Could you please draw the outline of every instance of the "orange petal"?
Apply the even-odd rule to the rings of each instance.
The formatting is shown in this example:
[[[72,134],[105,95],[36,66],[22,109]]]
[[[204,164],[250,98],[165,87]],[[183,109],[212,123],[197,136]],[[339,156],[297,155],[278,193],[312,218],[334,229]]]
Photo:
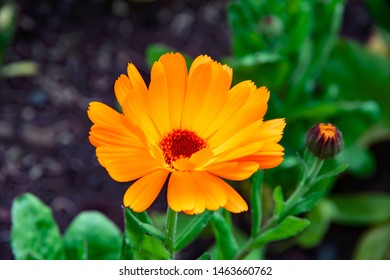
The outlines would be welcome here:
[[[184,99],[182,117],[181,127],[187,128],[191,129],[194,117],[199,109],[205,97],[205,93],[209,84],[212,75],[211,68],[209,64],[202,64],[194,70],[192,75],[189,76],[187,91]]]
[[[227,94],[229,92],[225,92],[226,98],[227,98],[223,104],[222,103],[223,107],[218,109],[218,113],[214,119],[211,119],[207,122],[202,125],[206,127],[201,134],[203,138],[208,138],[217,131],[236,114],[239,110],[246,102],[250,95],[250,91],[255,88],[252,82],[246,81],[237,85]],[[238,90],[232,90],[236,88]]]
[[[96,147],[104,145],[109,145],[133,147],[143,147],[146,145],[145,138],[142,131],[130,123],[128,121],[124,116],[108,106],[99,102],[91,102],[88,111],[88,116],[94,124],[91,129],[90,134],[90,142]]]
[[[113,146],[101,146],[96,149],[96,153],[99,161],[102,166],[106,168],[110,176],[115,180],[119,182],[126,182],[134,180],[139,178],[151,172],[152,171],[162,167],[158,161],[151,157],[148,151],[140,149],[130,148],[117,147]]]
[[[197,109],[193,111],[189,122],[187,126],[197,132],[200,136],[207,127],[218,115],[226,101],[228,92],[232,81],[232,70],[228,66],[219,64],[208,57],[201,57],[194,60],[190,70],[190,77],[194,76],[199,69],[199,65],[207,64],[211,70],[211,75],[207,82],[208,82],[208,86],[201,94],[201,98],[199,97],[200,93],[195,92],[195,97],[192,106]],[[198,60],[203,62],[198,64]]]
[[[87,114],[90,119],[94,124],[98,123],[99,124],[106,124],[111,125],[117,123],[119,120],[120,122],[121,114],[110,107],[100,102],[91,102],[88,109]]]
[[[284,153],[284,149],[280,144],[274,143],[268,143],[264,145],[263,145],[262,149],[254,154],[242,158],[239,160],[248,161],[253,161],[258,163],[259,164],[259,168],[264,169],[272,168],[278,166],[283,160]]]
[[[248,210],[248,206],[244,199],[229,185],[221,180],[224,184],[221,185],[224,187],[225,194],[227,195],[228,200],[224,207],[227,210],[233,213],[238,213],[243,212]]]
[[[125,116],[133,123],[138,126],[144,133],[149,143],[157,143],[161,137],[157,129],[155,124],[151,118],[149,114],[149,105],[147,99],[146,100],[147,95],[143,95],[135,91],[134,91],[126,97],[123,103],[122,108]]]
[[[208,64],[213,61],[212,60],[209,56],[205,55],[198,55],[193,61],[191,65],[190,71],[189,72],[189,76],[192,76],[195,70],[201,65],[206,64]]]
[[[152,120],[155,124],[161,135],[165,135],[172,130],[170,122],[169,94],[168,89],[167,79],[164,67],[162,63],[159,61],[153,64],[151,74],[151,81],[149,87],[149,95],[148,95]]]
[[[114,91],[119,104],[122,106],[123,103],[128,94],[130,94],[133,89],[133,88],[129,79],[126,75],[122,74],[116,81],[114,85]]]
[[[219,208],[224,206],[227,202],[227,196],[225,192],[223,187],[221,186],[220,179],[206,172],[191,172],[191,174],[198,187],[198,191],[202,194],[202,198],[204,199],[205,203],[205,207],[209,210],[216,210]]]
[[[170,53],[162,56],[159,60],[162,64],[164,68],[164,73],[166,77],[169,96],[170,119],[172,128],[180,128],[183,107],[186,89],[187,87],[187,76],[188,76],[186,63],[184,57],[179,53]]]
[[[195,169],[196,165],[187,158],[182,158],[177,160],[173,162],[172,163],[173,167],[178,170],[181,171],[190,171]]]
[[[128,76],[132,86],[132,88],[140,94],[144,96],[146,96],[148,92],[147,87],[142,77],[137,69],[134,64],[130,63],[127,68]]]
[[[269,98],[269,92],[264,88],[257,89],[249,87],[247,90],[251,91],[247,100],[235,113],[233,110],[233,114],[228,115],[217,131],[211,135],[208,139],[210,146],[217,146],[224,142],[233,135],[244,129],[249,126],[253,123],[263,118],[265,113],[267,109],[267,102]]]
[[[242,161],[240,162],[226,162],[215,165],[211,167],[207,167],[207,171],[213,174],[226,179],[233,180],[243,180],[248,178],[255,172],[259,169],[259,163],[252,161]]]
[[[168,203],[171,209],[177,212],[186,211],[191,211],[195,208],[196,204],[196,197],[197,187],[195,183],[192,179],[190,173],[186,171],[179,171],[177,172],[173,172],[169,180],[167,197]]]
[[[153,203],[160,192],[165,182],[169,172],[164,170],[158,170],[144,176],[131,185],[127,190],[123,198],[123,202],[124,206],[132,209],[137,212],[141,212],[145,210]]]
[[[198,169],[202,168],[213,156],[213,153],[211,149],[206,147],[206,148],[203,149],[191,155],[190,160],[192,162],[195,164],[195,168]]]

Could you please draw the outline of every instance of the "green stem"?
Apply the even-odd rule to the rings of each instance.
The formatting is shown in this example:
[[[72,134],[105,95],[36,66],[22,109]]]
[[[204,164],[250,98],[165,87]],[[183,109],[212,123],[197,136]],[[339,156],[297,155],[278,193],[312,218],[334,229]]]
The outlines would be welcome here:
[[[302,178],[293,194],[289,198],[286,202],[284,210],[282,214],[278,216],[272,216],[256,235],[257,236],[265,232],[271,228],[285,219],[290,213],[300,200],[310,188],[313,184],[317,178],[318,174],[322,167],[324,160],[315,157],[312,167],[306,175]],[[253,235],[241,249],[239,253],[235,257],[235,259],[242,259],[246,257],[251,251],[253,249],[255,237]]]
[[[164,244],[167,249],[170,253],[171,257],[171,259],[175,259],[175,248],[174,250],[175,245],[175,241],[176,229],[178,214],[177,212],[173,210],[168,206],[166,219],[165,228],[165,242]]]
[[[253,181],[253,185],[251,189],[251,202],[252,222],[251,235],[253,239],[256,235],[257,235],[260,230],[262,221],[262,186],[264,173],[263,170],[258,170],[254,175]]]
[[[292,209],[296,205],[298,201],[310,188],[314,182],[318,175],[318,174],[322,167],[324,161],[323,160],[316,157],[315,158],[315,159],[312,167],[307,175],[302,178],[293,194],[292,194],[286,202],[285,209],[284,213],[285,212],[288,216],[289,213]]]

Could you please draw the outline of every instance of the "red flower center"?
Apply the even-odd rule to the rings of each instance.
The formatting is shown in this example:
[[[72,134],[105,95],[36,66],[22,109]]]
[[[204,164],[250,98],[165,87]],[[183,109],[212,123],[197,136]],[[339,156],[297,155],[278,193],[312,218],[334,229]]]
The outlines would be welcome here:
[[[193,154],[207,147],[205,140],[198,136],[195,132],[184,129],[176,129],[171,132],[165,136],[159,144],[159,147],[162,149],[166,163],[172,167],[172,162],[182,158],[190,158],[192,154]]]

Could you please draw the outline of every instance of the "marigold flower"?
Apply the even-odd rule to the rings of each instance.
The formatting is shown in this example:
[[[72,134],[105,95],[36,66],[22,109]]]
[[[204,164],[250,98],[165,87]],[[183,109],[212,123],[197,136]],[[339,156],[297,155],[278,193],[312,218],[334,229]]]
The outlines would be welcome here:
[[[153,202],[160,192],[169,175],[167,195],[168,204],[172,210],[189,214],[202,213],[205,209],[216,210],[222,207],[234,213],[245,211],[249,208],[243,198],[228,184],[222,178],[233,180],[242,180],[248,178],[257,170],[275,167],[283,161],[284,148],[278,143],[281,139],[285,123],[284,119],[278,119],[263,121],[270,92],[264,87],[258,88],[250,81],[241,82],[230,89],[232,80],[232,70],[227,65],[222,65],[205,55],[196,57],[188,71],[183,56],[178,53],[170,53],[162,56],[153,66],[151,72],[151,81],[148,88],[134,64],[128,64],[128,76],[122,74],[116,82],[114,88],[117,99],[123,110],[123,114],[99,102],[90,102],[88,116],[94,124],[90,130],[90,143],[95,146],[98,160],[114,180],[121,182],[135,181],[127,190],[123,199],[124,206],[139,212],[146,210]]]
[[[342,149],[344,145],[342,134],[336,126],[330,123],[319,123],[311,128],[307,134],[306,139],[306,144],[308,148],[313,154],[319,158],[324,159],[332,158],[339,153]]]

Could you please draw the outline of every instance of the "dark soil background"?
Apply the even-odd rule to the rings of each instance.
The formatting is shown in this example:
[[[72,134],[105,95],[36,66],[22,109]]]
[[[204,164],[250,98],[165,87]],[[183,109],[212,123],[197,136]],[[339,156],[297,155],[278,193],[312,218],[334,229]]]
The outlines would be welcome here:
[[[19,10],[18,30],[6,57],[6,63],[26,59],[36,61],[41,69],[35,77],[0,80],[0,259],[13,259],[9,239],[11,223],[11,204],[15,197],[26,192],[34,193],[51,207],[62,232],[78,212],[85,210],[97,210],[103,212],[122,229],[122,196],[129,184],[114,182],[97,162],[94,149],[88,141],[88,134],[91,124],[86,114],[88,103],[95,100],[114,106],[113,84],[120,73],[125,73],[128,62],[134,62],[147,81],[150,71],[145,62],[145,50],[150,43],[162,43],[193,56],[206,53],[217,59],[230,54],[229,29],[226,16],[227,0],[158,0],[154,1],[98,0],[79,1],[75,0],[18,0]],[[274,253],[268,257],[277,259],[317,259],[322,258],[349,259],[354,245],[361,234],[362,229],[333,226],[326,238],[323,247],[308,251],[294,247],[282,253]],[[348,1],[342,34],[363,42],[371,35],[372,23],[361,1]],[[343,186],[356,186],[357,190],[367,190],[369,186],[375,185],[382,190],[388,186],[389,174],[379,168],[373,177],[363,180],[344,175],[335,190],[343,191]],[[390,156],[389,144],[383,144],[373,147],[379,166]],[[191,258],[191,252],[187,252],[187,257]]]

